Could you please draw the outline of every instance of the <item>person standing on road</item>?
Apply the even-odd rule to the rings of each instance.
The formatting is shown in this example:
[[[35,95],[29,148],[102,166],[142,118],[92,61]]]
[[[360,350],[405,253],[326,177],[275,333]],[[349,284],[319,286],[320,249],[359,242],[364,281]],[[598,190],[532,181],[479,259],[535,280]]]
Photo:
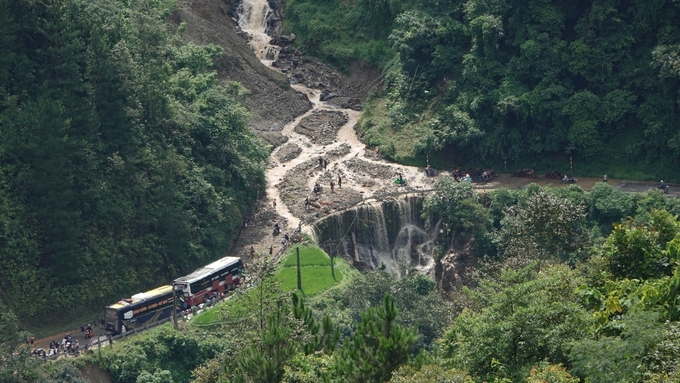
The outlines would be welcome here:
[[[123,335],[124,337],[126,333],[126,329],[125,325],[122,325],[121,328],[121,332]]]
[[[607,180],[607,176],[605,173],[603,176],[603,182],[607,183],[608,182]]]

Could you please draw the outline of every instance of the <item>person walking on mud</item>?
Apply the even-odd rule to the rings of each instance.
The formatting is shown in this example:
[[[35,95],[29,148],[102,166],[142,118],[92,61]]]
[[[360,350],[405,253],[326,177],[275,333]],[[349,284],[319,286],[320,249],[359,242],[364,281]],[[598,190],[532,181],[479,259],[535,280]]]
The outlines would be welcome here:
[[[322,168],[323,168],[323,164],[324,162],[323,157],[319,157],[319,167]]]
[[[306,196],[305,200],[304,201],[305,210],[307,210],[308,205],[310,204],[309,197],[310,196]]]
[[[338,175],[338,187],[341,188],[342,188],[342,180],[341,175]]]
[[[334,188],[335,184],[333,180],[331,180],[330,182],[330,186],[332,193],[334,190]]]
[[[327,160],[324,160],[324,170],[327,170],[328,162]]]

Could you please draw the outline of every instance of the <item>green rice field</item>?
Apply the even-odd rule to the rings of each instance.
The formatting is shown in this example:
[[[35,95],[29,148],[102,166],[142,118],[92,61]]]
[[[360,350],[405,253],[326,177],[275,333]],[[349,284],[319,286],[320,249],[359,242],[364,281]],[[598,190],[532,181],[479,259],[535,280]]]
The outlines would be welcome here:
[[[315,246],[300,246],[300,259],[301,269],[302,291],[305,296],[313,296],[341,282],[344,276],[343,272],[348,270],[349,266],[345,260],[340,258],[335,258],[334,262],[335,270],[335,278],[331,275],[330,258],[323,250]],[[297,270],[296,245],[290,249],[283,262],[281,268],[275,277],[281,282],[281,287],[284,291],[288,291],[297,289]]]

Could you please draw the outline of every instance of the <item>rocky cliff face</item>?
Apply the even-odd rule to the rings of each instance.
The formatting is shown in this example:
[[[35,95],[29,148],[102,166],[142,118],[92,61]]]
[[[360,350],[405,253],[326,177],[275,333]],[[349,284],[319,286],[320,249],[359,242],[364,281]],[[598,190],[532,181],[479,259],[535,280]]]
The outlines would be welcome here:
[[[250,127],[267,142],[277,145],[285,141],[279,132],[285,124],[311,108],[311,103],[308,98],[292,89],[286,76],[269,69],[258,60],[238,26],[236,11],[238,4],[235,0],[193,0],[179,2],[179,8],[172,16],[170,21],[175,24],[186,23],[184,35],[185,39],[200,45],[211,43],[223,47],[224,53],[219,61],[220,65],[218,72],[220,81],[238,81],[251,92],[244,103],[250,110],[252,115]],[[282,5],[279,0],[276,10],[278,16],[272,18],[273,28],[280,30]]]
[[[283,27],[283,17],[284,19],[283,11],[284,5],[283,0],[268,0],[268,2],[272,11],[272,15],[268,18],[267,33],[274,38],[277,38],[281,36]]]

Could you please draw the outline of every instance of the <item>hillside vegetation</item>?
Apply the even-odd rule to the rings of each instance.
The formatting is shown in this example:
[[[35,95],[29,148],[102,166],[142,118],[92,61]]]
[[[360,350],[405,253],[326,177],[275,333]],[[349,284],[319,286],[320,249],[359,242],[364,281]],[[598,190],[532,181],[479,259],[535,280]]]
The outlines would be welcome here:
[[[267,154],[246,127],[248,113],[238,102],[244,91],[238,84],[218,85],[213,59],[221,53],[220,47],[188,44],[165,21],[174,7],[174,1],[59,0],[43,2],[19,0],[0,0],[0,159],[0,301],[17,313],[23,324],[47,325],[89,313],[132,293],[157,286],[216,258],[229,248],[244,211],[256,197],[256,189],[264,186],[263,162]]]
[[[436,166],[480,166],[501,168],[506,160],[509,168],[529,166],[541,170],[568,170],[570,155],[579,174],[653,179],[678,177],[680,149],[680,23],[680,1],[648,1],[444,0],[440,1],[350,0],[288,0],[286,4],[286,28],[298,36],[298,48],[344,69],[354,60],[365,60],[383,67],[384,91],[367,104],[360,126],[365,139],[389,157],[403,163],[424,164],[427,153]]]
[[[294,269],[287,260],[276,266],[266,261],[248,263],[246,281],[229,300],[175,330],[168,324],[102,349],[102,354],[52,363],[32,357],[11,313],[0,314],[0,351],[7,356],[0,365],[0,380],[10,382],[83,383],[76,368],[91,362],[110,373],[113,383],[215,383],[219,382],[268,383],[326,383],[551,382],[677,382],[680,378],[680,242],[679,201],[654,190],[646,194],[625,194],[601,182],[587,192],[575,185],[568,188],[542,188],[535,184],[521,190],[501,189],[482,194],[475,193],[469,184],[442,178],[434,186],[436,192],[425,199],[423,214],[440,216],[446,232],[435,245],[438,273],[457,265],[455,244],[466,244],[476,268],[467,271],[465,287],[445,293],[436,283],[404,264],[405,277],[399,280],[382,271],[360,273],[346,269],[342,282],[316,295],[290,292],[281,280],[280,270]],[[306,268],[323,268],[322,274],[330,279],[326,255],[309,246],[304,252]]]
[[[575,185],[569,188],[542,188],[534,184],[522,190],[498,190],[478,195],[466,184],[453,183],[444,177],[435,184],[436,193],[426,199],[423,214],[439,214],[446,224],[447,234],[436,245],[438,263],[453,253],[446,251],[453,241],[471,245],[477,269],[468,274],[469,286],[447,293],[431,280],[405,265],[408,275],[398,280],[383,271],[344,274],[343,282],[313,296],[292,295],[282,283],[280,271],[291,267],[254,262],[249,264],[247,280],[228,301],[207,312],[208,321],[197,320],[181,324],[178,331],[168,325],[103,349],[101,358],[95,353],[84,360],[110,372],[113,383],[198,383],[237,382],[335,383],[540,382],[676,382],[680,377],[680,240],[679,203],[657,191],[636,195],[624,194],[601,182],[587,193]],[[0,322],[4,342],[0,347],[4,356],[0,379],[10,382],[81,383],[70,359],[45,363],[31,356],[11,314],[2,314]],[[306,251],[307,264],[326,263],[326,254]],[[322,272],[330,280],[328,264]]]

